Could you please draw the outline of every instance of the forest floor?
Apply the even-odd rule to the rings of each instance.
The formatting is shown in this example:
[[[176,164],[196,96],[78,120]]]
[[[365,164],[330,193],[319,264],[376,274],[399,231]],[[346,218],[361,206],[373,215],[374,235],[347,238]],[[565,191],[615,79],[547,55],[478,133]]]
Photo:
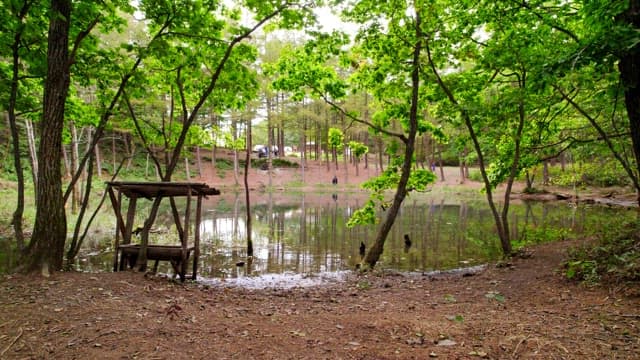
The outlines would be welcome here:
[[[565,279],[560,272],[567,250],[576,242],[561,241],[529,248],[531,256],[485,266],[482,270],[434,275],[407,274],[391,272],[353,273],[340,280],[313,287],[255,289],[211,286],[195,282],[177,283],[166,278],[133,272],[103,273],[55,273],[47,278],[31,275],[7,275],[0,278],[0,359],[380,359],[527,359],[637,359],[640,352],[640,291],[637,287],[588,287]],[[328,185],[333,175],[325,166],[310,167],[305,177]],[[436,186],[480,187],[478,183],[456,181],[456,169],[449,169],[450,180]],[[257,170],[249,183],[257,189],[268,184]],[[207,183],[224,188],[233,184],[217,178],[204,176]],[[349,190],[345,176],[339,176],[339,187]],[[349,176],[349,181],[358,182],[356,176]]]

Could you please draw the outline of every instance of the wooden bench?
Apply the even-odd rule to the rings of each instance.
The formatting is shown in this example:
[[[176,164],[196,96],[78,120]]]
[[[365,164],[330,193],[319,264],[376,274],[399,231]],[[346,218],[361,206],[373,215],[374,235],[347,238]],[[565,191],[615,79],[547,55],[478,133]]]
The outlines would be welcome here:
[[[182,273],[182,251],[183,249],[181,245],[147,245],[147,260],[155,260],[153,272],[157,272],[159,261],[169,261],[174,269],[175,274],[179,274],[182,280],[184,281],[185,274]],[[124,270],[127,263],[130,269],[134,267],[136,264],[140,249],[140,244],[123,244],[118,246],[117,252],[120,253],[115,255],[120,257],[120,263],[119,270]],[[194,251],[194,246],[186,247],[186,256],[185,261],[188,262],[190,255]]]

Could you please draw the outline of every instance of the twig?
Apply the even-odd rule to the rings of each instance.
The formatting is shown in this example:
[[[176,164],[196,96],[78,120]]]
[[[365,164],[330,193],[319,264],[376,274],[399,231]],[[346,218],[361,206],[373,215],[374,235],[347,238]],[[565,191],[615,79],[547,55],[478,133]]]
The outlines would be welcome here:
[[[628,318],[640,318],[640,314],[618,314],[617,316],[619,317]]]
[[[19,328],[19,333],[7,346],[1,353],[0,351],[0,358],[14,345],[23,334],[23,329],[21,328]]]
[[[524,336],[518,343],[515,348],[512,354],[512,357],[516,357],[515,356],[518,351],[518,347],[519,348],[521,344],[529,338],[529,336]]]

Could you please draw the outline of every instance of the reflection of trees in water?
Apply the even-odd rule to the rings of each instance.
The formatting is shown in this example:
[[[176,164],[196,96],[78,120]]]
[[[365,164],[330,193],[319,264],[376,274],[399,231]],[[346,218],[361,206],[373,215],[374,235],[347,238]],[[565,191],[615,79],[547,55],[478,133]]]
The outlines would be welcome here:
[[[370,246],[377,226],[358,226],[350,229],[346,225],[349,216],[360,204],[342,193],[336,202],[327,194],[326,201],[320,204],[310,203],[303,195],[295,202],[281,204],[270,199],[252,208],[253,218],[254,261],[252,269],[235,265],[246,256],[243,202],[239,199],[211,199],[204,207],[202,231],[201,262],[200,267],[204,276],[226,277],[245,276],[252,273],[281,273],[285,271],[304,273],[352,269],[360,259],[359,250],[361,241]],[[421,270],[425,271],[471,265],[500,257],[500,250],[490,213],[484,203],[452,202],[448,199],[429,199],[406,202],[386,244],[380,266],[402,270]],[[538,235],[562,231],[577,237],[584,230],[602,227],[601,221],[618,217],[624,212],[599,207],[571,206],[565,203],[538,203],[513,204],[510,221],[515,240],[529,240]],[[160,225],[173,222],[170,206],[166,206],[158,218]],[[106,270],[112,258],[110,253],[103,261],[97,257],[86,268],[94,269],[104,263]],[[405,252],[404,234],[409,234],[412,244]]]

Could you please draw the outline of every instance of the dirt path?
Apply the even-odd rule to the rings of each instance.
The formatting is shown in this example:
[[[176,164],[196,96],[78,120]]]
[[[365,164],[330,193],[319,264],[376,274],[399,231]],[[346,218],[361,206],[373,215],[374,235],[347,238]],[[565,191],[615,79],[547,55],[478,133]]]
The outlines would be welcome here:
[[[297,186],[304,184],[304,188],[311,189],[327,189],[350,190],[357,189],[362,182],[373,176],[379,175],[380,171],[375,165],[370,163],[367,169],[361,163],[356,171],[356,166],[350,165],[345,168],[344,164],[339,163],[337,171],[332,164],[328,169],[326,162],[316,161],[308,161],[304,172],[299,168],[276,168],[272,171],[271,186],[281,190],[288,184],[295,182]],[[209,162],[203,165],[203,175],[195,180],[204,181],[211,185],[225,188],[234,186],[236,181],[232,170],[214,170]],[[434,183],[435,187],[461,185],[468,188],[481,188],[481,183],[468,180],[462,184],[459,169],[455,167],[443,167],[442,171],[437,167],[438,182]],[[250,188],[257,190],[261,189],[269,185],[269,175],[268,171],[257,169],[250,169],[248,180]],[[331,185],[334,174],[338,180],[337,186]],[[238,184],[243,185],[243,175],[239,174]],[[298,158],[289,158],[288,161],[299,162]]]
[[[531,258],[514,260],[511,267],[489,266],[477,275],[410,276],[397,274],[351,276],[343,283],[311,288],[251,290],[235,288],[214,288],[193,283],[177,284],[161,278],[147,278],[139,273],[127,272],[94,274],[58,273],[48,279],[10,275],[0,280],[0,359],[127,359],[424,359],[428,358],[457,359],[489,358],[494,359],[637,359],[640,352],[640,299],[626,297],[612,290],[590,289],[563,280],[556,270],[569,243],[556,243],[538,247]]]

